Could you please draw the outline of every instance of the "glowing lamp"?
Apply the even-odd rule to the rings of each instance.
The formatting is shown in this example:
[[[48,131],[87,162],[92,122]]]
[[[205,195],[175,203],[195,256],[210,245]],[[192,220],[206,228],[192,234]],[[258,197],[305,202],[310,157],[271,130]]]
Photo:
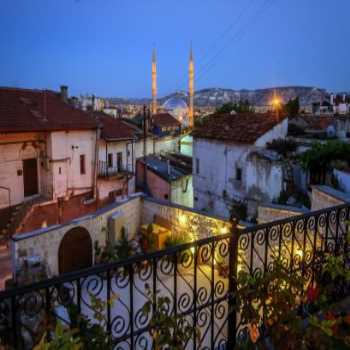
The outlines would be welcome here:
[[[185,215],[181,214],[179,217],[179,222],[181,225],[185,225],[187,221],[187,219]]]
[[[227,234],[228,232],[228,228],[226,226],[222,226],[224,227],[221,227],[220,232],[222,234]]]
[[[272,104],[275,108],[279,108],[281,104],[281,100],[277,97],[275,97],[274,99],[273,97]]]

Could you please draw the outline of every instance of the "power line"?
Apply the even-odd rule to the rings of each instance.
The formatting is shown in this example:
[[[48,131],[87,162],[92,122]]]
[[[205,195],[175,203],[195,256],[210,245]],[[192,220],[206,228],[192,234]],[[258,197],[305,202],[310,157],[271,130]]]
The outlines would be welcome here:
[[[232,36],[229,40],[212,58],[208,63],[197,76],[197,77],[195,81],[196,83],[207,73],[214,67],[217,62],[214,61],[224,52],[224,51],[227,47],[227,46],[233,42],[243,38],[243,36],[247,33],[247,29],[248,27],[247,26],[242,28]],[[263,4],[255,14],[253,21],[256,22],[263,13],[272,5],[274,0],[265,0]]]
[[[207,56],[209,55],[213,48],[217,47],[217,43],[221,40],[225,38],[225,36],[229,34],[232,29],[239,24],[240,20],[244,17],[245,12],[249,11],[253,4],[256,0],[251,0],[248,4],[247,6],[243,7],[239,14],[235,19],[235,20],[231,22],[227,28],[218,36],[216,40],[212,41],[212,42],[209,46],[209,48],[202,52],[206,52],[205,53],[198,61],[198,55],[196,61],[198,62],[203,61],[203,66],[206,66],[207,62],[206,64]],[[178,86],[179,90],[185,85],[187,79],[187,75],[185,75]],[[202,71],[200,67],[199,72]]]
[[[238,26],[240,21],[244,16],[244,14],[249,12],[253,5],[255,0],[251,0],[253,1],[250,1],[247,7],[243,9],[242,10],[236,20],[237,21],[232,22],[231,24],[224,33],[221,34],[219,41],[222,37],[222,39],[227,35],[225,34],[229,34],[232,29],[237,25]],[[203,66],[203,67],[198,70],[199,74],[203,69],[206,65],[207,65],[209,60],[205,60],[207,61]]]

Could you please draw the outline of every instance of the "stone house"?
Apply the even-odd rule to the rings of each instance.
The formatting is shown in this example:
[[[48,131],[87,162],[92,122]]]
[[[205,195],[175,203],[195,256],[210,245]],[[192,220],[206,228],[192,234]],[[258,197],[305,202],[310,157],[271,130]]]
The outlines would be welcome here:
[[[283,163],[277,154],[266,149],[266,145],[273,140],[287,137],[288,119],[279,117],[274,114],[249,114],[225,114],[208,116],[200,125],[196,126],[192,133],[193,139],[193,168],[194,208],[201,210],[205,210],[216,215],[229,217],[232,205],[243,203],[246,207],[248,216],[255,217],[258,203],[271,201],[279,196],[284,187],[284,168]]]
[[[144,158],[140,158],[137,162],[137,184],[139,188],[142,188],[154,198],[164,201],[192,208],[193,206],[193,195],[192,172],[192,158],[179,154],[169,154],[162,156],[150,155]]]
[[[144,131],[120,118],[113,118],[101,112],[95,112],[94,115],[101,127],[101,136],[98,142],[98,190],[99,198],[102,202],[112,198],[122,197],[135,192],[135,182],[136,160],[142,158],[144,155],[149,156],[155,154],[163,154],[176,151],[178,147],[177,135],[180,131],[180,124],[176,119],[169,115],[163,114],[157,115],[152,117],[152,126],[144,138]]]
[[[98,137],[98,126],[95,120],[88,114],[69,105],[67,99],[67,91],[64,87],[60,93],[46,90],[35,90],[11,88],[0,88],[0,202],[2,229],[8,231],[10,226],[19,218],[12,217],[11,210],[15,209],[21,213],[16,215],[23,219],[27,211],[18,209],[29,203],[27,210],[31,208],[34,200],[53,204],[50,215],[39,224],[46,225],[50,221],[56,223],[63,214],[63,208],[70,199],[78,197],[81,208],[79,213],[83,214],[91,209],[91,204],[96,200],[96,141]]]
[[[135,157],[137,159],[145,155],[174,152],[178,152],[180,147],[181,125],[174,117],[167,113],[159,113],[151,116],[147,116],[146,119],[147,126],[146,127],[147,131],[146,140],[144,140],[144,116],[139,115],[130,120],[123,120],[139,130],[139,136],[135,146]]]
[[[115,198],[119,198],[135,192],[135,145],[137,141],[139,131],[122,120],[114,118],[101,112],[95,112],[94,116],[99,123],[102,129],[100,138],[98,141],[98,176],[97,180],[98,194],[99,201],[105,202]]]

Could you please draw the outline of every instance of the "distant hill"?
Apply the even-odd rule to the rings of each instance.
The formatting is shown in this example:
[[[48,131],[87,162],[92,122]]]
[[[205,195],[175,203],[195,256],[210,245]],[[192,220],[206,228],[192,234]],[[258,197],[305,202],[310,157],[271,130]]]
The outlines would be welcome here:
[[[261,106],[270,104],[271,99],[275,91],[283,101],[285,103],[294,98],[299,97],[301,106],[309,105],[315,102],[319,102],[325,100],[329,100],[329,93],[324,89],[312,87],[296,86],[287,86],[289,87],[268,88],[264,89],[250,90],[243,89],[239,90],[216,88],[209,88],[196,91],[195,96],[195,105],[200,107],[203,106],[218,106],[228,102],[237,102],[241,100],[247,100],[254,105]],[[120,104],[120,103],[143,104],[148,104],[151,100],[146,98],[142,99],[130,98],[131,99],[113,98],[108,99],[113,103]],[[187,92],[181,91],[159,98],[159,103],[162,104],[168,99],[175,96],[183,98],[186,102],[187,98]]]

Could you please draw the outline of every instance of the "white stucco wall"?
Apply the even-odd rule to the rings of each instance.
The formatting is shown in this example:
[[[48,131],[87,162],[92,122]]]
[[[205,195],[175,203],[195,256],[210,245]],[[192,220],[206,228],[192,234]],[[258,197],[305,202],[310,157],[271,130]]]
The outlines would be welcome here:
[[[245,171],[244,167],[246,158],[249,151],[249,146],[243,145],[239,145],[227,144],[213,140],[209,141],[195,138],[193,145],[193,155],[194,169],[193,177],[194,197],[198,199],[194,201],[194,207],[199,210],[205,210],[225,217],[229,217],[229,209],[224,198],[224,191],[236,199],[242,198],[245,192],[244,187]],[[242,168],[242,181],[238,183],[235,179],[235,172],[237,166]],[[197,157],[199,160],[199,174],[197,174],[196,163]]]
[[[134,171],[135,167],[135,157],[133,157],[134,149],[133,141],[129,140],[114,142],[107,142],[107,143],[103,140],[99,140],[98,145],[99,143],[99,160],[104,162],[108,162],[108,154],[111,153],[113,158],[113,168],[117,168],[117,153],[122,152],[122,160],[123,168],[127,169],[130,171]]]
[[[194,138],[193,143],[193,176],[194,198],[194,208],[225,217],[229,217],[230,204],[233,200],[252,200],[261,201],[272,200],[278,196],[283,186],[283,174],[281,165],[264,160],[248,158],[249,154],[254,151],[264,148],[266,144],[274,139],[283,138],[287,133],[288,122],[286,118],[279,124],[257,140],[255,144],[236,144],[214,140]],[[242,181],[236,180],[236,168],[242,169]],[[197,159],[199,159],[199,175],[196,168]]]
[[[189,135],[185,135],[187,136],[182,137],[180,143],[180,153],[192,157],[193,155],[193,137]]]
[[[179,150],[179,138],[177,137],[172,136],[168,136],[166,137],[156,138],[154,141],[154,151],[156,154],[172,152],[178,152]]]
[[[335,176],[338,180],[340,189],[345,192],[349,192],[350,194],[350,173],[348,172],[338,170],[334,169],[334,171],[333,171]]]
[[[144,146],[144,142],[142,138],[135,143],[135,150],[134,148],[135,154],[135,158],[137,159],[141,157],[143,157],[144,153],[143,152]],[[154,145],[153,138],[149,137],[147,138],[146,147],[146,155],[153,154],[154,152]]]
[[[50,153],[50,163],[52,168],[53,178],[53,199],[70,194],[74,195],[92,190],[94,182],[95,153],[96,139],[96,130],[83,130],[81,131],[60,131],[51,133],[49,139],[51,152]],[[85,155],[85,174],[80,174],[80,155]]]
[[[193,208],[193,186],[192,175],[191,175],[180,178],[179,180],[171,182],[171,202],[180,205],[185,206],[191,208]]]
[[[274,199],[277,199],[283,189],[283,171],[282,164],[263,159],[259,159],[258,157],[254,157],[247,162],[246,175],[246,197],[251,200],[255,200],[259,202],[265,201],[270,202]]]
[[[146,144],[146,154],[148,155],[153,154],[157,154],[171,152],[179,152],[179,138],[172,136],[164,136],[166,137],[154,138],[148,137]],[[144,144],[142,139],[139,139],[135,144],[134,150],[136,159],[144,156],[143,152]]]
[[[41,155],[45,152],[47,140],[45,133],[10,133],[8,134],[0,134],[0,186],[6,187],[10,189],[11,205],[16,205],[24,201],[23,165],[23,159],[36,158],[37,160],[38,184],[39,193],[43,194],[47,188],[47,186],[42,186],[47,183],[48,172],[41,166]],[[8,191],[0,188],[0,208],[8,207],[9,203],[8,196]]]

